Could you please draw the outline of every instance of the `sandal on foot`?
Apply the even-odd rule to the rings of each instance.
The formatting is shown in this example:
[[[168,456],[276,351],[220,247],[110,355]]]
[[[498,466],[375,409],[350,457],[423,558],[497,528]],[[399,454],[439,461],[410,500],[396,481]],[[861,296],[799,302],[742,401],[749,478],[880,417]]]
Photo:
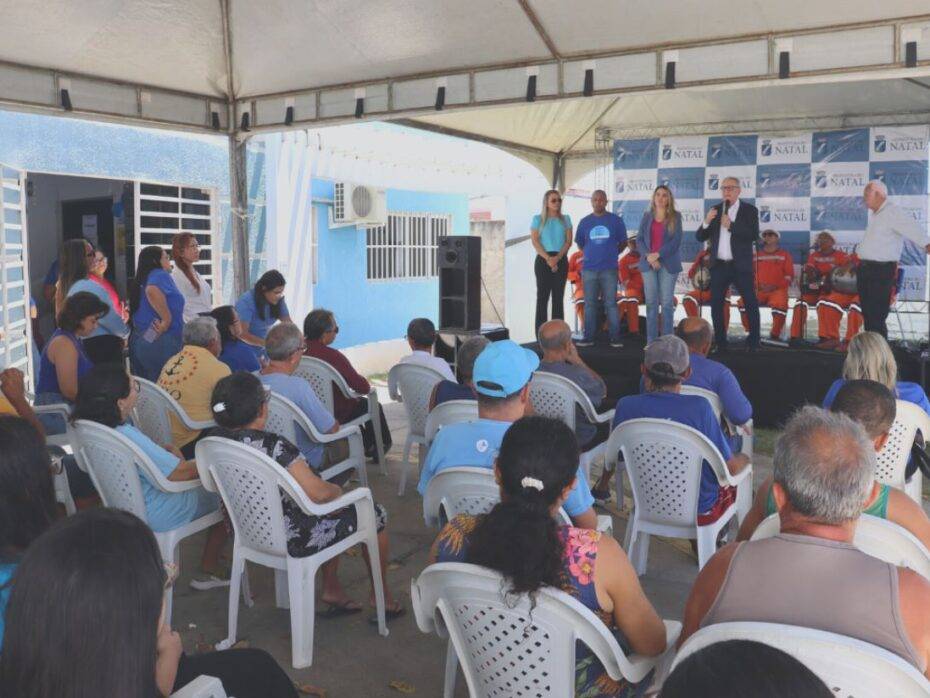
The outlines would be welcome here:
[[[385,621],[387,622],[403,616],[405,615],[406,609],[398,603],[393,607],[385,607]],[[378,619],[377,612],[368,619],[369,624],[374,625],[378,625]]]
[[[325,619],[330,619],[349,615],[353,615],[362,611],[362,607],[353,600],[347,600],[340,603],[322,602],[327,606],[315,613],[317,617]]]

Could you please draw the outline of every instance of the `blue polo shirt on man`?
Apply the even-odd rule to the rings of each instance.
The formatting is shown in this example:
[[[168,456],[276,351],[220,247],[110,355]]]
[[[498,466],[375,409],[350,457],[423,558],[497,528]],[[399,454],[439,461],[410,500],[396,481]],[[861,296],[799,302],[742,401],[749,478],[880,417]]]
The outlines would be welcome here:
[[[588,271],[605,271],[616,270],[620,247],[627,243],[627,233],[625,225],[621,217],[611,212],[606,212],[602,215],[598,216],[592,213],[582,218],[578,225],[575,236],[575,242],[578,247],[583,250],[583,270]]]
[[[626,421],[639,418],[650,418],[667,419],[694,428],[709,438],[720,452],[724,461],[728,461],[732,456],[732,451],[709,403],[705,397],[660,391],[622,397],[617,404],[613,424],[613,428]],[[719,485],[713,469],[705,462],[702,467],[702,473],[698,509],[699,513],[707,512],[712,508],[718,497]]]
[[[439,431],[431,445],[421,472],[418,490],[421,495],[425,494],[429,482],[436,473],[451,467],[481,467],[492,469],[505,433],[512,423],[478,418],[472,421],[450,424]],[[579,469],[575,485],[563,504],[563,508],[570,517],[578,516],[592,507],[594,500],[582,471]]]

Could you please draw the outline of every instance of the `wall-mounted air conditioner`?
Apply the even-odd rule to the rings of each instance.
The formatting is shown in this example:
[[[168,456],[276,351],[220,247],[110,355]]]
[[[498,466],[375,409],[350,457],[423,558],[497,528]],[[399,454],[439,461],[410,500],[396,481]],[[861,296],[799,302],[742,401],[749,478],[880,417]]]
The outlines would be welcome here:
[[[359,185],[347,182],[335,182],[334,201],[331,211],[331,227],[363,225],[370,226],[387,224],[387,211],[385,190],[363,185]]]

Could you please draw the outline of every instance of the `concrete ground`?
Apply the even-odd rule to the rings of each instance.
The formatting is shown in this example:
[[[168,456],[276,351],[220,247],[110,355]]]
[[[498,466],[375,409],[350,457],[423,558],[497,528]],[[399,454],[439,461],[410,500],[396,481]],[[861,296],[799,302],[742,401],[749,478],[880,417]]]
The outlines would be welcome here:
[[[422,518],[421,499],[415,489],[416,475],[410,475],[406,495],[398,497],[397,489],[406,424],[401,404],[384,405],[395,443],[388,456],[388,475],[382,475],[376,465],[369,465],[369,481],[376,501],[387,507],[391,552],[388,584],[407,608],[407,614],[389,624],[390,635],[382,638],[368,622],[368,610],[355,615],[315,622],[313,666],[295,671],[291,666],[289,610],[275,608],[272,570],[250,564],[249,573],[255,603],[251,609],[240,606],[237,638],[251,646],[268,650],[297,683],[323,689],[328,697],[417,695],[441,696],[446,645],[437,636],[421,634],[416,626],[409,600],[409,582],[425,567],[429,548],[437,532],[426,527]],[[188,654],[207,648],[226,636],[228,588],[199,592],[189,589],[188,580],[197,571],[204,536],[198,536],[181,543],[182,571],[174,592],[173,626],[181,633]],[[647,573],[641,580],[647,594],[662,617],[681,620],[688,592],[697,573],[697,563],[687,541],[652,537]],[[342,557],[339,575],[350,597],[366,604],[371,586],[361,556]],[[753,478],[756,485],[772,472],[770,458],[760,454],[755,461]],[[614,535],[622,542],[627,515],[613,506],[602,511],[614,516]],[[459,677],[457,696],[467,696],[463,680]],[[391,688],[391,682],[402,682],[399,688]]]

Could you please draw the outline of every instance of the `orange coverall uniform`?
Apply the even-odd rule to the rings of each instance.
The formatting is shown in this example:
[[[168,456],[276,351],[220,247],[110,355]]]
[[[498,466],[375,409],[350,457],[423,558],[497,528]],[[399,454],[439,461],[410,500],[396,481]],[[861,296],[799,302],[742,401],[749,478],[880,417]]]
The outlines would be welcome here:
[[[571,283],[572,291],[572,299],[579,325],[583,327],[584,321],[584,293],[582,276],[583,264],[583,250],[578,250],[570,256],[569,261],[567,280]]]
[[[629,332],[634,333],[639,333],[639,304],[645,303],[642,273],[638,267],[641,258],[639,253],[631,251],[618,260],[618,271],[619,279],[623,286],[622,292],[618,292],[618,310],[621,319],[626,318]]]
[[[700,316],[701,306],[705,306],[709,307],[711,295],[710,288],[705,290],[693,289],[684,295],[682,301],[685,312],[688,317],[695,317]],[[693,279],[702,262],[710,253],[707,249],[702,249],[695,258],[688,272],[688,278]],[[728,327],[729,319],[730,298],[729,294],[725,297],[724,308],[724,322],[725,332]]]
[[[788,301],[788,289],[794,276],[793,262],[789,253],[781,249],[776,249],[773,253],[762,250],[754,254],[754,261],[756,272],[756,293],[759,305],[769,307],[772,311],[772,328],[770,336],[774,339],[780,338],[787,317]],[[739,299],[738,304],[742,324],[748,333],[749,329],[748,318],[745,313],[743,299]],[[759,288],[764,285],[776,286],[775,290],[763,291]]]
[[[818,328],[818,334],[826,340],[838,340],[840,324],[844,311],[848,311],[847,324],[845,338],[847,342],[860,331],[863,321],[858,294],[848,294],[832,290],[828,293],[822,293],[817,304]],[[857,266],[859,261],[857,255],[847,256],[847,262]]]
[[[794,306],[792,314],[791,338],[803,338],[805,329],[808,310],[817,306],[821,297],[830,294],[824,294],[819,290],[813,290],[802,288],[800,297]],[[805,265],[816,268],[824,278],[828,277],[833,268],[846,264],[849,260],[848,254],[835,248],[830,254],[823,254],[818,249],[811,252]],[[822,338],[826,338],[822,323],[818,328],[818,335]]]

